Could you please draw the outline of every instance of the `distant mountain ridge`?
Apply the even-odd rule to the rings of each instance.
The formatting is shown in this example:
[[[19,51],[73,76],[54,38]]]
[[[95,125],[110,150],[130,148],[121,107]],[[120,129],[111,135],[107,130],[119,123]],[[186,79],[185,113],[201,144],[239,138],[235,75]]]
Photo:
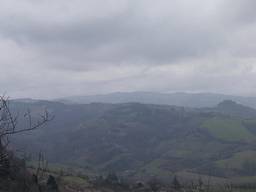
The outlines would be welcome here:
[[[116,93],[107,94],[103,95],[99,94],[97,95],[77,96],[73,96],[62,98],[55,99],[54,101],[64,102],[70,101],[70,103],[87,104],[96,102],[107,103],[119,103],[138,102],[146,104],[159,104],[180,106],[196,108],[194,107],[213,107],[217,105],[224,100],[231,100],[239,104],[254,108],[256,109],[256,97],[248,97],[227,95],[219,94],[203,93],[199,93],[195,94],[179,92],[173,93],[168,93],[146,92],[118,92]]]

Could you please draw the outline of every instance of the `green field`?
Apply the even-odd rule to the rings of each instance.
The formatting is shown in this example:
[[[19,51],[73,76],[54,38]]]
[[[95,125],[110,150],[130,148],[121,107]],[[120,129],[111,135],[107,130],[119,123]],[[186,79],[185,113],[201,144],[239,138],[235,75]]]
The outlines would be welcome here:
[[[44,162],[44,165],[47,167],[43,167],[46,168],[49,172],[54,173],[58,173],[59,171],[68,172],[73,172],[71,173],[75,175],[79,172],[81,172],[89,176],[90,176],[96,173],[90,170],[78,167],[66,165],[54,163],[48,163],[47,166],[46,166],[46,162]],[[29,167],[33,166],[36,170],[38,166],[38,161],[33,160],[31,161],[27,161],[26,164]],[[42,164],[42,162],[41,161],[40,168],[43,168]]]
[[[178,158],[185,157],[189,156],[191,153],[190,151],[184,150],[172,149],[170,150],[162,156],[164,157],[168,156],[169,157],[174,157]]]
[[[235,168],[239,169],[242,168],[244,162],[247,161],[252,162],[256,162],[256,151],[244,151],[235,154],[231,157],[227,159],[217,161],[216,164],[218,166],[224,168]]]
[[[218,119],[211,119],[203,122],[200,126],[200,128],[205,128],[215,136],[219,138],[225,139],[231,141],[244,141],[248,142],[252,141],[256,139],[256,136],[244,127],[241,121],[233,118],[226,119],[220,118],[216,118]]]
[[[169,173],[169,171],[166,171],[162,169],[158,168],[158,167],[163,164],[168,160],[162,159],[155,159],[155,160],[146,165],[141,168],[142,169],[146,169],[148,173],[154,174],[158,173],[156,174],[163,174],[163,172]]]

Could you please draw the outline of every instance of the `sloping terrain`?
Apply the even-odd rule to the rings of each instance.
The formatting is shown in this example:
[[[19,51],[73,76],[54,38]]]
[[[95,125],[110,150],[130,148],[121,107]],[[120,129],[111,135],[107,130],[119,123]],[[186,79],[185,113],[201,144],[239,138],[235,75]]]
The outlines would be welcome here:
[[[217,106],[212,108],[211,110],[234,117],[249,119],[255,119],[256,117],[256,110],[250,107],[244,106],[235,102],[231,100],[224,100],[224,101],[219,103]]]
[[[201,128],[207,129],[210,133],[216,137],[225,139],[229,141],[244,141],[248,142],[252,141],[256,139],[256,136],[246,128],[243,124],[241,120],[239,120],[231,118],[217,118],[213,119],[210,119],[206,121],[205,121],[200,125],[200,129]]]
[[[87,171],[102,174],[107,174],[114,171],[123,178],[132,179],[152,179],[152,174],[156,177],[168,179],[168,175],[175,173],[181,174],[185,177],[194,177],[199,174],[207,175],[211,174],[213,177],[225,180],[239,176],[251,176],[256,170],[248,171],[249,166],[254,166],[254,162],[250,161],[256,149],[255,141],[256,121],[246,116],[246,111],[238,118],[237,113],[233,116],[226,113],[222,114],[222,110],[227,111],[232,111],[232,107],[238,110],[245,107],[237,104],[221,106],[221,110],[213,109],[195,109],[164,105],[143,104],[139,103],[111,104],[96,103],[79,105],[75,104],[69,105],[56,102],[43,101],[28,103],[15,101],[10,103],[13,112],[20,110],[21,118],[19,122],[20,127],[26,126],[26,119],[22,118],[28,107],[32,110],[33,119],[37,120],[37,114],[47,110],[51,115],[55,115],[55,120],[35,131],[16,135],[11,138],[13,148],[27,145],[26,151],[37,155],[40,148],[46,159],[53,163],[62,164],[82,168]],[[224,166],[236,160],[240,166]],[[237,161],[236,155],[242,153],[245,158]],[[253,108],[250,114],[254,113]]]

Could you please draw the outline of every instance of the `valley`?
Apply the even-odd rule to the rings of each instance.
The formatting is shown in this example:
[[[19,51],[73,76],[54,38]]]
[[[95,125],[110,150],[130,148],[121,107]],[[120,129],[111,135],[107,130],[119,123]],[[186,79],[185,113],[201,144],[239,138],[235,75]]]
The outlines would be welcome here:
[[[256,174],[256,134],[255,109],[241,105],[229,100],[225,100],[212,108],[191,108],[167,105],[145,104],[135,102],[114,104],[101,103],[81,104],[65,104],[58,102],[47,101],[25,102],[11,101],[10,106],[14,114],[19,110],[22,115],[29,107],[35,120],[37,114],[47,110],[50,114],[55,115],[55,119],[50,123],[34,131],[14,135],[10,138],[13,149],[25,145],[27,153],[32,154],[30,161],[36,158],[39,148],[51,165],[49,169],[56,172],[56,167],[63,165],[72,170],[75,175],[79,172],[89,176],[96,175],[107,175],[115,172],[121,179],[134,181],[139,180],[148,181],[156,179],[169,184],[173,179],[173,175],[177,175],[181,178],[181,182],[186,183],[192,180],[196,182],[198,175],[202,175],[202,180],[207,181],[210,174],[212,184],[223,183],[239,182],[243,179],[248,180]],[[26,122],[22,117],[19,121],[19,127],[26,126]]]

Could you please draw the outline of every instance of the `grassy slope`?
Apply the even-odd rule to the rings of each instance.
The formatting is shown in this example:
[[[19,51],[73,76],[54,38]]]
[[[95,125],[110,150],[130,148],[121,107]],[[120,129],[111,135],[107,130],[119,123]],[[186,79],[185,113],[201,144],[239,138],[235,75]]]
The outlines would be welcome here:
[[[74,173],[82,172],[83,173],[89,176],[91,176],[96,173],[95,172],[90,170],[79,167],[72,166],[60,164],[54,163],[48,163],[47,168],[50,172],[55,172],[57,173],[62,170],[64,172],[70,172],[70,171]],[[38,165],[38,161],[33,160],[31,161],[27,161],[26,164],[28,167],[33,166],[35,168],[37,168]]]
[[[220,160],[216,162],[217,166],[225,168],[235,168],[239,169],[242,168],[244,162],[247,160],[251,162],[256,162],[256,151],[243,151],[235,154],[230,158],[222,160]]]
[[[200,128],[205,128],[215,136],[219,138],[226,139],[230,141],[239,141],[243,140],[247,142],[248,142],[252,141],[256,139],[256,136],[245,128],[242,123],[241,120],[233,119],[235,118],[223,119],[224,118],[218,119],[219,118],[215,119],[212,119],[204,121],[201,125]]]

